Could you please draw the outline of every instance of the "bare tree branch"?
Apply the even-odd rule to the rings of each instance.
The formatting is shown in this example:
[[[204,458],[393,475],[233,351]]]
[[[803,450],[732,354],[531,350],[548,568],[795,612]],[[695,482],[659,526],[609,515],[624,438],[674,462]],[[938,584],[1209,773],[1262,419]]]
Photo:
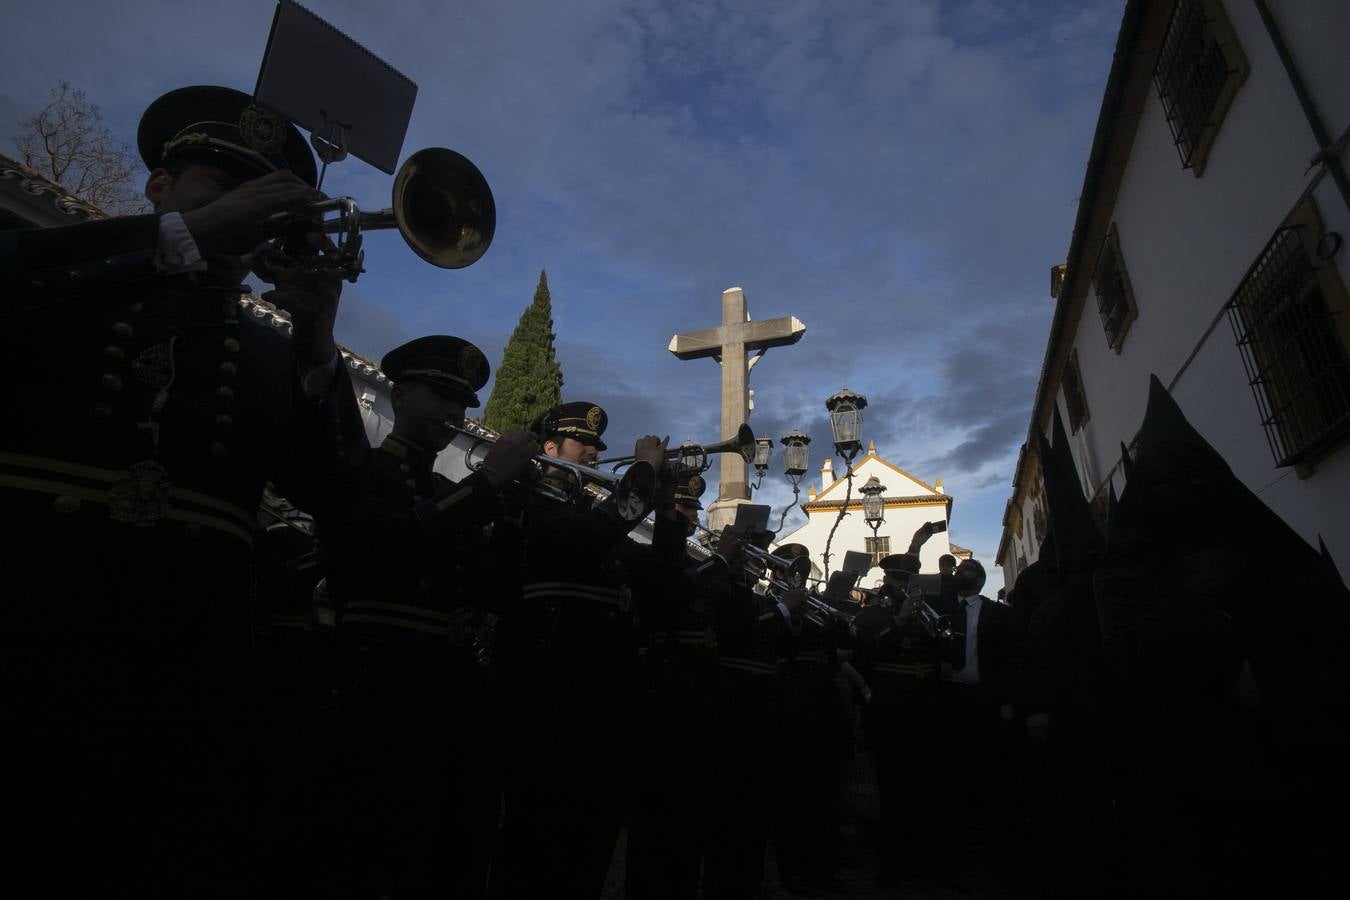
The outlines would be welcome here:
[[[126,143],[118,143],[104,124],[99,107],[88,100],[84,91],[63,80],[51,92],[51,102],[33,117],[20,123],[24,132],[14,141],[24,163],[85,202],[109,214],[145,212],[148,207],[139,189],[137,177],[141,169],[138,159]]]

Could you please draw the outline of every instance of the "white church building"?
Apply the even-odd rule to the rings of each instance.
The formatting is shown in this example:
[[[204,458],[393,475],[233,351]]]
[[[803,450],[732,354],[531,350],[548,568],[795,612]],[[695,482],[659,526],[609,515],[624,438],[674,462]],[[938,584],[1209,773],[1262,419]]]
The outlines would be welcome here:
[[[824,555],[828,541],[830,554],[829,571],[840,571],[846,551],[866,552],[872,555],[874,565],[883,556],[907,551],[916,530],[926,522],[949,522],[953,498],[945,493],[940,477],[930,484],[907,472],[878,454],[874,443],[869,443],[866,454],[852,466],[852,492],[848,490],[848,473],[835,477],[832,459],[827,458],[822,466],[820,491],[812,484],[808,491],[808,501],[802,505],[808,521],[791,533],[780,537],[776,544],[799,543],[810,551],[813,578],[822,578],[825,570]],[[950,553],[960,559],[971,557],[971,551],[950,543],[946,531],[932,535],[924,545],[920,554],[921,572],[936,573],[939,556]],[[883,487],[884,520],[875,534],[864,518],[861,488],[874,475]],[[881,581],[881,570],[874,569],[859,582],[862,587],[876,587]],[[830,533],[837,520],[839,524],[831,542]],[[846,506],[846,516],[839,521],[839,511]]]
[[[1350,96],[1345,47],[1350,46],[1350,5],[1339,0],[1128,0],[1107,82],[1065,264],[1054,268],[1051,280],[1056,305],[1028,431],[1005,513],[998,557],[1007,585],[1032,561],[1045,534],[1046,515],[1034,429],[1048,434],[1056,407],[1064,422],[1084,493],[1104,515],[1110,490],[1124,491],[1121,445],[1132,445],[1143,418],[1151,373],[1159,376],[1195,428],[1224,456],[1236,475],[1315,548],[1321,536],[1342,572],[1350,572],[1350,313],[1344,236],[1350,233],[1350,181],[1346,175]]]

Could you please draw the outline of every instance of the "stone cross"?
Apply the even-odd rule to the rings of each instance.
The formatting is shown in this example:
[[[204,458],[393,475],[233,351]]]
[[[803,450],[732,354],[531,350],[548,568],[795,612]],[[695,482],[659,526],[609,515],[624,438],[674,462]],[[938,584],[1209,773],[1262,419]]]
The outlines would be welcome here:
[[[722,297],[722,326],[673,336],[668,349],[681,360],[712,357],[721,364],[721,432],[719,440],[734,436],[739,426],[747,421],[750,406],[748,384],[749,369],[768,348],[795,344],[805,333],[805,325],[795,317],[789,316],[760,321],[750,321],[742,288],[734,287],[724,291]],[[719,497],[709,510],[709,527],[715,530],[735,517],[735,505],[749,501],[748,465],[738,454],[721,454]],[[748,352],[757,352],[753,358],[747,358]]]

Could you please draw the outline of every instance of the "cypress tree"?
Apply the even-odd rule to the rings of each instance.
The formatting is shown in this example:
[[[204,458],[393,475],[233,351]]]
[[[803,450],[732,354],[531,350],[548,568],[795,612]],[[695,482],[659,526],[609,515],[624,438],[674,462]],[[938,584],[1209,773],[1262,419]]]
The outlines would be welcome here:
[[[527,428],[539,413],[561,402],[562,373],[555,354],[551,299],[545,273],[542,269],[532,303],[523,312],[513,333],[504,350],[502,360],[497,370],[495,383],[484,412],[484,421],[487,426],[500,432]]]

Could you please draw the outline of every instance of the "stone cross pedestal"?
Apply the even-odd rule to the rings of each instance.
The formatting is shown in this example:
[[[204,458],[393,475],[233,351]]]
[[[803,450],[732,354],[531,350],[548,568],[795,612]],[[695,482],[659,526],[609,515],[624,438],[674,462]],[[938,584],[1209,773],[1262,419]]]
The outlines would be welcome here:
[[[789,316],[760,321],[750,321],[742,288],[734,287],[724,291],[722,297],[722,323],[720,327],[676,335],[671,340],[668,349],[681,360],[712,357],[721,364],[721,433],[718,440],[734,436],[739,426],[747,421],[749,410],[748,376],[750,367],[768,348],[794,344],[804,335],[806,326],[795,317]],[[738,454],[720,454],[720,480],[718,500],[709,507],[709,528],[715,531],[734,520],[736,505],[749,501],[748,464]],[[748,358],[749,352],[756,352],[756,357]]]

